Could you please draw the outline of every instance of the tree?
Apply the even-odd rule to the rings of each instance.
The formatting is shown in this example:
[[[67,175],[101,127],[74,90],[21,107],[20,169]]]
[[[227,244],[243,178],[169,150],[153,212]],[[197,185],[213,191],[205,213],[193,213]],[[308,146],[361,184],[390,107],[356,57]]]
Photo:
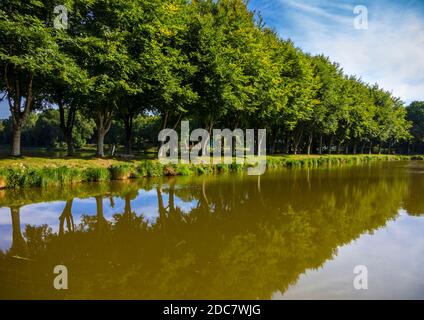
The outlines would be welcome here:
[[[89,90],[83,95],[84,106],[87,111],[92,114],[96,124],[97,144],[97,156],[104,157],[104,138],[110,129],[113,119],[120,107],[120,102],[124,101],[127,96],[139,93],[138,85],[131,81],[135,73],[139,70],[137,62],[131,58],[126,44],[129,40],[130,30],[133,26],[134,18],[139,16],[143,9],[140,5],[140,1],[131,1],[115,0],[111,1],[101,0],[96,0],[85,3],[78,8],[78,33],[75,40],[79,49],[79,65],[84,66],[90,80]]]
[[[149,105],[149,110],[160,116],[162,120],[161,129],[172,127],[176,128],[183,116],[187,114],[198,96],[192,87],[194,74],[197,68],[192,62],[192,44],[189,39],[193,30],[191,29],[192,7],[183,0],[175,1],[162,1],[156,10],[157,18],[151,21],[152,25],[150,35],[151,41],[137,37],[145,43],[145,49],[140,53],[139,60],[144,70],[147,88],[145,97]]]
[[[269,107],[270,103],[265,97],[269,97],[266,81],[270,79],[265,73],[270,63],[270,56],[267,51],[263,51],[263,43],[256,40],[261,39],[262,30],[258,28],[254,18],[254,14],[248,10],[244,2],[240,0],[224,0],[216,2],[208,1],[198,1],[194,3],[194,17],[192,21],[189,42],[191,53],[191,62],[197,68],[192,81],[192,86],[198,97],[192,106],[191,119],[195,120],[199,126],[205,127],[212,136],[212,128],[228,128],[235,129],[241,126],[259,126],[258,118],[253,118],[259,114],[266,116],[261,110]]]
[[[36,1],[30,2],[21,2],[6,0],[0,3],[0,66],[3,82],[2,86],[6,91],[13,124],[12,148],[11,155],[16,156],[21,156],[21,136],[22,128],[30,113],[36,108],[41,106],[46,85],[52,80],[52,76],[67,77],[67,71],[65,67],[71,60],[62,52],[57,44],[55,32],[52,25],[53,3]]]
[[[97,156],[103,157],[105,138],[113,125],[113,136],[106,140],[124,144],[129,155],[135,145],[145,145],[134,134],[138,121],[147,115],[155,119],[148,127],[152,130],[177,127],[182,119],[187,119],[209,131],[213,128],[266,128],[270,136],[268,148],[273,153],[280,147],[288,153],[333,151],[335,145],[339,153],[375,152],[377,146],[380,152],[391,152],[409,138],[409,123],[403,103],[392,94],[375,85],[371,86],[355,76],[346,75],[337,63],[324,56],[312,56],[303,52],[289,40],[281,39],[276,32],[264,26],[260,17],[248,9],[246,0],[145,0],[33,1],[4,0],[0,4],[0,98],[8,101],[12,116],[10,122],[4,121],[4,128],[12,127],[12,138],[3,133],[3,140],[12,140],[12,155],[20,155],[21,140],[32,145],[39,145],[25,136],[21,139],[23,131],[30,132],[35,125],[51,129],[53,111],[34,116],[32,111],[48,107],[58,110],[58,125],[63,133],[48,132],[50,142],[66,140],[68,155],[73,155],[75,145],[83,145],[91,131],[91,121],[82,121],[82,116],[93,117],[96,128]],[[53,28],[54,4],[65,4],[70,14],[68,27],[65,31]],[[408,112],[409,119],[413,122],[414,148],[421,142],[419,111],[414,105]],[[74,128],[79,125],[84,131],[84,135]],[[24,123],[34,120],[27,127]]]
[[[332,62],[326,57],[321,55],[312,58],[313,65],[320,84],[315,97],[317,103],[313,111],[312,117],[308,127],[309,133],[309,140],[307,152],[308,154],[312,152],[311,147],[312,141],[314,137],[318,137],[318,153],[322,155],[324,143],[324,138],[331,138],[327,147],[329,152],[331,152],[332,144],[331,142],[338,128],[339,122],[339,109],[342,104],[342,96],[343,96],[341,84],[343,80],[343,73],[338,64]]]
[[[424,101],[413,101],[407,109],[407,116],[408,120],[412,123],[411,133],[413,137],[413,145],[412,147],[414,152],[424,152]]]
[[[51,88],[49,88],[48,99],[52,105],[57,105],[59,113],[59,126],[61,130],[67,146],[67,155],[71,157],[74,153],[74,129],[76,122],[77,115],[83,104],[81,99],[88,90],[88,80],[84,71],[79,68],[74,62],[66,67],[71,69],[75,79],[69,79],[69,77],[64,81],[60,78],[55,78],[52,83]]]
[[[310,122],[313,115],[313,111],[318,102],[315,98],[319,85],[318,79],[314,73],[310,56],[303,54],[300,50],[296,49],[292,53],[291,64],[285,75],[285,79],[288,93],[288,102],[289,108],[284,109],[283,118],[283,125],[286,130],[287,142],[287,153],[290,149],[290,145],[292,145],[293,153],[298,154],[300,144],[305,133],[306,124]]]

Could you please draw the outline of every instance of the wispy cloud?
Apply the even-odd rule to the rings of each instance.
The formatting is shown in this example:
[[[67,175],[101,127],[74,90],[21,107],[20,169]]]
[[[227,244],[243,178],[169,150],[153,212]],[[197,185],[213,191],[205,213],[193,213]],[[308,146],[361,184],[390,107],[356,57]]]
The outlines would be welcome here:
[[[378,82],[382,86],[407,102],[424,99],[424,4],[420,1],[399,2],[391,0],[362,1],[346,0],[329,1],[317,0],[302,1],[286,0],[252,0],[250,6],[262,12],[266,22],[280,33],[282,37],[292,39],[296,44],[306,51],[315,54],[323,53],[339,63],[347,73],[358,75],[366,81],[372,83]],[[356,5],[366,5],[369,12],[369,30],[356,30],[353,23],[355,16],[353,10]]]
[[[339,23],[350,23],[351,19],[341,14],[336,14],[332,13],[328,10],[325,9],[318,6],[307,4],[300,1],[286,0],[278,0],[283,4],[306,13],[312,14],[319,17],[330,19]],[[330,6],[333,8],[344,9],[344,11],[353,10],[353,6],[345,5],[339,5],[330,2]]]

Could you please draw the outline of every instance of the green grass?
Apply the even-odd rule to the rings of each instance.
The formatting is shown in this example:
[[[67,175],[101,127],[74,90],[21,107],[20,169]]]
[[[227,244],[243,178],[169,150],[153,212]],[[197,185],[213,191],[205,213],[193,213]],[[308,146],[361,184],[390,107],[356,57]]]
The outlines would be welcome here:
[[[98,182],[110,180],[112,176],[110,170],[107,168],[98,167],[100,168],[88,168],[83,170],[82,173],[82,180],[80,181],[93,182]]]
[[[351,165],[376,161],[388,161],[411,160],[421,160],[415,157],[398,155],[327,155],[319,156],[315,155],[311,156],[301,155],[296,156],[290,155],[292,156],[267,156],[267,169],[286,167],[287,168],[307,168],[324,166]]]
[[[0,159],[0,188],[37,187],[42,187],[52,185],[64,185],[81,182],[97,182],[113,180],[124,180],[145,177],[177,176],[204,175],[246,171],[248,164],[236,164],[198,165],[188,164],[164,165],[156,160],[140,160],[122,161],[114,159],[50,159],[35,157],[27,157],[25,158],[10,158]],[[374,161],[419,160],[424,160],[424,156],[371,155],[325,155],[321,156],[291,155],[287,156],[267,156],[267,169],[284,168],[309,168],[327,166],[352,165]]]
[[[133,167],[134,166],[132,166],[128,164],[114,164],[109,167],[110,179],[113,180],[124,180],[132,178],[138,176],[133,172],[135,171]]]
[[[164,166],[157,161],[149,160],[142,160],[136,169],[139,174],[140,177],[150,177],[163,176],[164,174]]]

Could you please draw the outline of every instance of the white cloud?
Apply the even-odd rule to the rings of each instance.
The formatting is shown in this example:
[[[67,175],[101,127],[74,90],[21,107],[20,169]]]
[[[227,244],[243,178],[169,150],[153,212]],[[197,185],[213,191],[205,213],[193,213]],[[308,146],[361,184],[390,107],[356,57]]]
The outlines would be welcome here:
[[[344,23],[352,21],[345,16],[339,14],[335,14],[318,6],[307,4],[300,1],[286,0],[280,0],[282,3],[295,9],[297,9],[306,13],[310,13],[324,18],[327,18],[339,23]],[[334,3],[332,4],[330,3],[331,7],[346,10],[346,9],[353,10],[353,7],[348,6],[344,6],[338,5]]]
[[[290,14],[293,26],[289,30],[282,27],[279,31],[285,37],[290,37],[305,50],[314,54],[323,53],[341,64],[346,73],[358,75],[368,82],[373,83],[377,82],[384,88],[391,91],[397,96],[407,102],[424,99],[424,20],[419,13],[411,9],[399,10],[393,7],[377,6],[369,8],[369,30],[357,30],[353,28],[354,12],[345,10],[336,14],[319,6],[307,5],[299,1],[279,0],[293,10]]]

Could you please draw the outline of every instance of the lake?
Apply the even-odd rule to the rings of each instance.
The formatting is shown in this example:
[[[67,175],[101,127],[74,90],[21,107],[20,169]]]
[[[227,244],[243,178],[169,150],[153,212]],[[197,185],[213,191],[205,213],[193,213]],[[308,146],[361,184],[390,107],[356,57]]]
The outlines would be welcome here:
[[[232,175],[144,179],[136,181],[70,185],[62,188],[0,190],[0,298],[43,299],[313,299],[424,299],[424,162],[406,162],[379,162],[355,166],[269,171],[263,176]],[[56,290],[52,284],[56,276],[53,271],[56,265],[64,265],[68,272],[68,290]],[[353,286],[355,266],[366,266],[368,273],[368,290],[358,290]]]

